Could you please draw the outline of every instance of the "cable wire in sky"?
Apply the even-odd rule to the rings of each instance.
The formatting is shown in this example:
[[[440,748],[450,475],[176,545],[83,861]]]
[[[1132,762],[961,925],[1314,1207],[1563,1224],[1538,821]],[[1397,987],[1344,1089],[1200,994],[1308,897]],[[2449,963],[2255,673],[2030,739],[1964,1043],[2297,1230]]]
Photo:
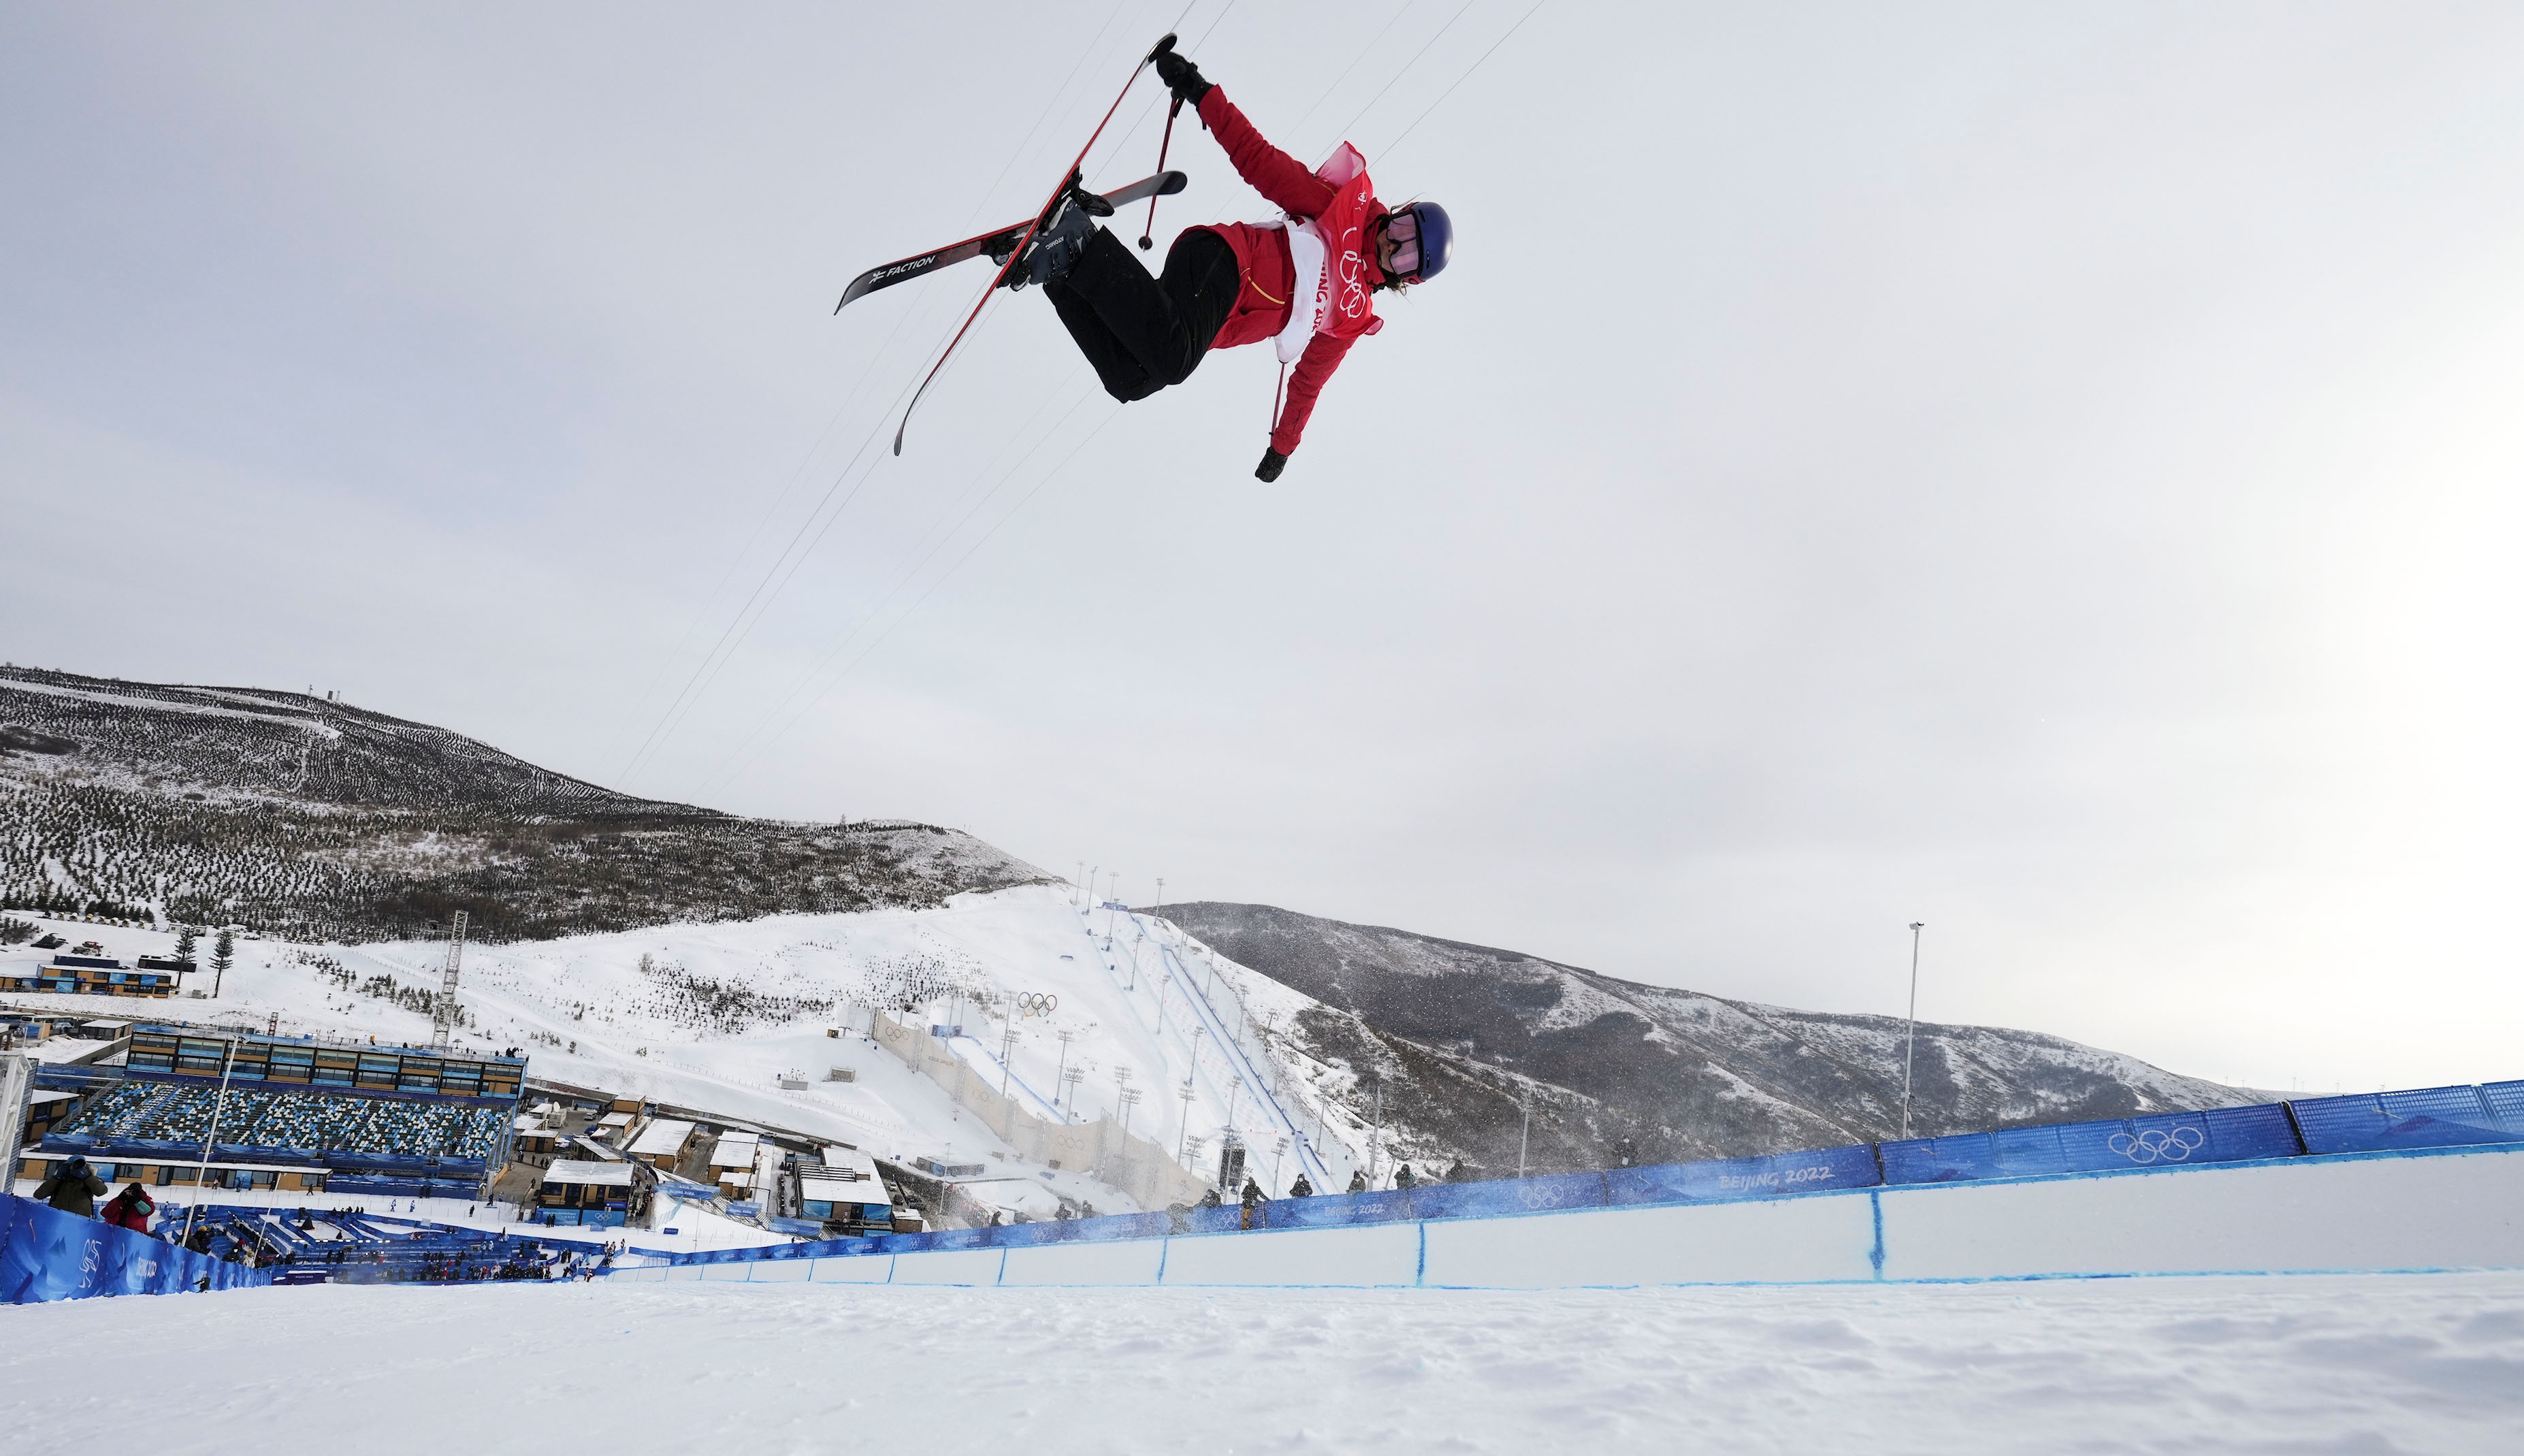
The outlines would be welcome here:
[[[1385,145],[1381,155],[1388,156],[1458,87],[1546,4],[1549,0],[1536,1],[1486,50],[1391,141]]]
[[[999,530],[1065,469],[1122,412],[1117,405],[1023,496],[985,530],[946,570],[938,575],[908,607],[837,670],[832,682],[766,737],[752,755],[733,764],[707,791],[713,796],[721,792],[835,691],[844,679],[901,624],[907,620]],[[845,638],[812,672],[810,678],[821,675],[848,643]]]
[[[1347,137],[1352,128],[1403,76],[1416,67],[1420,61],[1480,0],[1466,0],[1464,4],[1387,81],[1340,129],[1335,140],[1335,144]]]
[[[869,449],[893,413],[903,402],[899,392],[859,447],[767,568],[719,636],[626,762],[621,778],[626,788],[638,771],[685,721],[786,587],[832,527],[858,496],[874,473],[873,461],[828,517],[823,514],[833,496]],[[1025,154],[1027,147],[1086,63],[1094,56],[1105,35],[1130,2],[1117,0],[1103,24],[1083,50],[1024,138],[1012,149],[997,177],[976,205],[975,218],[990,205],[990,195]],[[914,310],[906,308],[865,371],[845,398],[842,408],[836,411],[835,419],[857,399],[877,362],[883,358]],[[705,602],[713,602],[746,556],[750,555],[762,527],[758,528],[731,563],[729,568]],[[689,630],[668,661],[681,656],[692,636]],[[799,545],[821,516],[824,521],[800,552]],[[939,344],[933,346],[932,354],[945,343],[946,329],[942,329]],[[765,517],[764,527],[777,511],[777,503]],[[789,493],[785,487],[778,501],[785,502]],[[1182,15],[1189,15],[1192,4],[1187,4]],[[907,393],[911,386],[907,381],[902,392]]]

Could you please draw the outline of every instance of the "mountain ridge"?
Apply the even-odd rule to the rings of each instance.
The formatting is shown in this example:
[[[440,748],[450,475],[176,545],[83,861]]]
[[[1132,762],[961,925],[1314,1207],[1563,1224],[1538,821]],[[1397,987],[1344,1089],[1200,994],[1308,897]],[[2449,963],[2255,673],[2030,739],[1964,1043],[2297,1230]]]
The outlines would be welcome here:
[[[1271,906],[1200,901],[1166,905],[1164,917],[1229,958],[1324,1004],[1295,1030],[1316,1057],[1373,1069],[1399,1123],[1434,1154],[1513,1167],[1527,1131],[1519,1100],[1534,1100],[1557,1161],[1592,1167],[1628,1159],[1654,1162],[1889,1140],[1902,1135],[1903,1018],[1805,1011],[1627,981],[1520,952],[1382,927],[1328,920]],[[2040,1032],[1920,1022],[1910,1116],[1913,1136],[2250,1103],[2262,1094],[2173,1073],[2127,1056]]]
[[[1042,871],[961,832],[899,819],[832,824],[745,818],[694,805],[640,798],[549,770],[454,732],[310,695],[247,688],[127,682],[13,665],[0,671],[0,900],[24,908],[83,910],[202,923],[234,923],[300,940],[358,942],[410,938],[463,908],[477,937],[519,941],[674,920],[935,904],[959,892],[1048,881]]]

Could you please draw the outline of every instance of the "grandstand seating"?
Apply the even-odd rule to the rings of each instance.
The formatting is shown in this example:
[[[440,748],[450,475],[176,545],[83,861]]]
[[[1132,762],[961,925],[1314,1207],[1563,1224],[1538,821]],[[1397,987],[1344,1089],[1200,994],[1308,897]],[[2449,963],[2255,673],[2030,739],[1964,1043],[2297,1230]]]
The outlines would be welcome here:
[[[247,1127],[237,1141],[259,1146],[323,1149],[365,1146],[362,1125],[384,1104],[379,1099],[331,1093],[294,1092],[276,1094],[265,1115]]]
[[[136,1082],[109,1088],[53,1132],[54,1137],[108,1142],[197,1142],[210,1134],[215,1110],[219,1119],[221,1143],[237,1142],[280,1094],[231,1089],[222,1108],[218,1089]]]
[[[486,1157],[494,1143],[500,1116],[497,1110],[446,1104],[391,1102],[380,1105],[362,1131],[361,1145],[363,1151],[409,1156]]]
[[[211,1135],[214,1116],[218,1116],[219,1141],[224,1143],[238,1141],[239,1134],[265,1113],[273,1094],[231,1090],[222,1104],[217,1088],[184,1088],[170,1097],[159,1099],[116,1131],[119,1139],[144,1142],[197,1142]]]
[[[232,1250],[251,1247],[259,1260],[296,1267],[314,1282],[474,1282],[514,1279],[540,1280],[588,1255],[579,1247],[550,1248],[532,1237],[409,1220],[379,1220],[353,1211],[211,1205],[190,1211],[194,1227],[208,1231],[214,1256],[224,1257]],[[183,1228],[189,1211],[179,1204],[164,1207],[167,1228]],[[300,1222],[324,1229],[301,1233]]]
[[[281,1162],[320,1159],[347,1176],[411,1182],[376,1190],[468,1196],[484,1164],[497,1153],[513,1118],[513,1105],[487,1106],[440,1099],[419,1100],[261,1085],[229,1086],[223,1105],[218,1085],[138,1079],[101,1087],[79,1109],[46,1135],[53,1143],[80,1145],[93,1156],[201,1143],[218,1119],[217,1144],[230,1155]]]
[[[159,1084],[127,1083],[111,1087],[91,1097],[75,1112],[53,1130],[54,1137],[98,1139],[115,1135],[126,1120],[138,1114],[154,1099],[172,1094],[173,1089]]]

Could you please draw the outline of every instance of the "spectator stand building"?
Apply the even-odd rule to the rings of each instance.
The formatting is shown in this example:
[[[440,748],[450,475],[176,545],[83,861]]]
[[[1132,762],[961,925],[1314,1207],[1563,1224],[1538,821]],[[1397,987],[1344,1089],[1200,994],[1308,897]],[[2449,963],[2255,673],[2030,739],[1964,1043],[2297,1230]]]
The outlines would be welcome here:
[[[178,994],[181,976],[194,970],[192,963],[152,956],[142,957],[136,966],[126,966],[121,960],[105,954],[92,941],[72,951],[58,952],[51,962],[34,966],[0,966],[0,992],[86,995],[163,998]]]
[[[757,1165],[763,1154],[764,1145],[758,1133],[731,1130],[718,1138],[710,1153],[709,1168],[721,1196],[733,1202],[755,1199],[758,1191]]]
[[[631,1159],[669,1173],[678,1172],[686,1157],[694,1148],[698,1136],[696,1123],[682,1119],[656,1118],[642,1126],[624,1150]]]
[[[76,1093],[65,1091],[37,1088],[32,1091],[25,1110],[18,1147],[30,1148],[38,1144],[54,1124],[69,1116],[75,1106],[77,1099]]]
[[[819,1158],[799,1158],[783,1180],[782,1211],[788,1216],[818,1225],[826,1238],[894,1232],[896,1200],[873,1158],[853,1148],[832,1143],[824,1147]]]
[[[537,1195],[537,1214],[547,1226],[622,1227],[643,1211],[639,1205],[644,1203],[640,1165],[624,1162],[558,1158],[544,1170]]]
[[[194,1185],[202,1176],[222,1189],[476,1198],[510,1154],[524,1058],[455,1053],[414,1046],[348,1044],[196,1027],[144,1024],[132,1028],[121,1067],[47,1062],[36,1074],[38,1090],[71,1092],[75,1100],[21,1161],[20,1177],[40,1176],[45,1166],[71,1155],[84,1156],[110,1179],[158,1187]]]

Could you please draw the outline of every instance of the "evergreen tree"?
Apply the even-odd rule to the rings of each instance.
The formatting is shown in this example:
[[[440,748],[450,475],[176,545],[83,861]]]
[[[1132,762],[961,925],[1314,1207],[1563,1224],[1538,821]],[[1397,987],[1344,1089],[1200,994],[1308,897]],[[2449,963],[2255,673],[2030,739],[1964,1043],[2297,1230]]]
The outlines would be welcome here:
[[[226,927],[221,927],[214,948],[213,965],[217,974],[213,995],[217,999],[223,988],[224,972],[234,964],[234,943],[232,931]]]
[[[182,961],[191,961],[195,955],[197,944],[197,934],[194,928],[188,924],[178,926],[174,953],[175,958]]]

